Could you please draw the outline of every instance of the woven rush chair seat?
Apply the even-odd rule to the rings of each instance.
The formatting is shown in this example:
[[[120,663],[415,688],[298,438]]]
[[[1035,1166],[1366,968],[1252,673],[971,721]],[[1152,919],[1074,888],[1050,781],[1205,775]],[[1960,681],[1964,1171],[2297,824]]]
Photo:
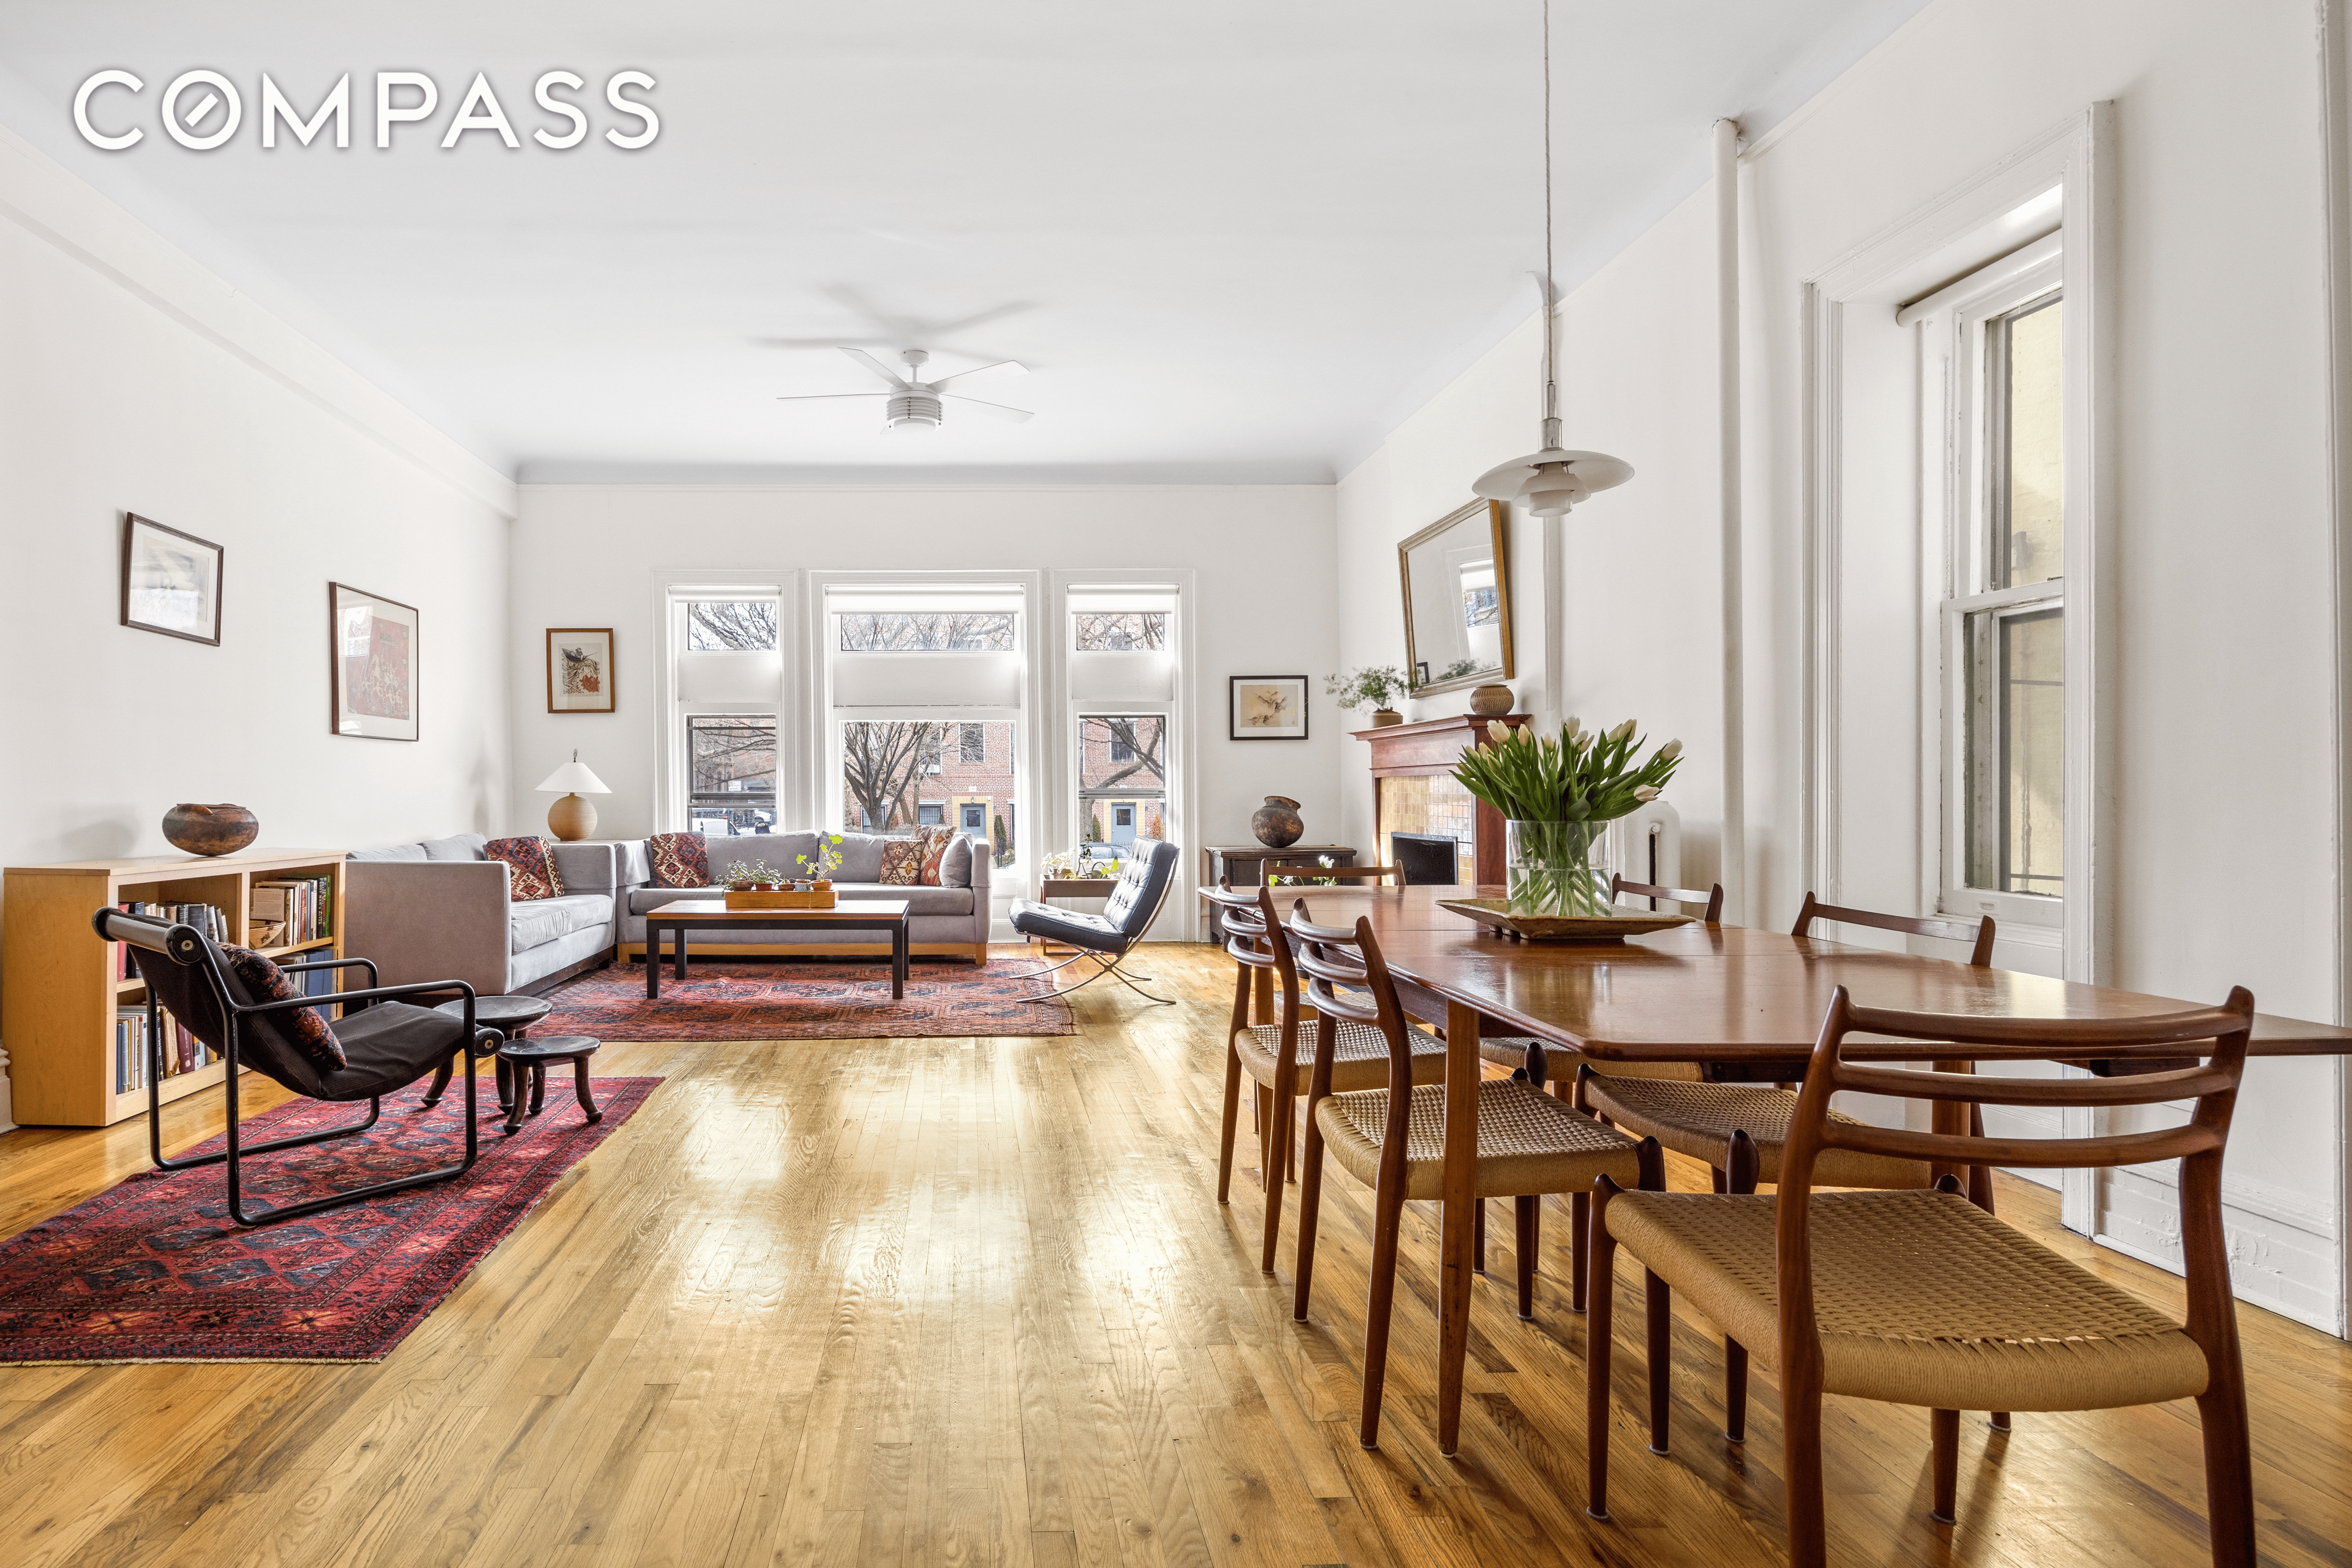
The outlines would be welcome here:
[[[1479,1146],[1474,1189],[1479,1196],[1517,1196],[1536,1193],[1573,1193],[1587,1189],[1602,1173],[1624,1183],[1640,1178],[1638,1149],[1634,1142],[1554,1098],[1515,1080],[1484,1079],[1479,1086],[1478,1117]],[[1384,1089],[1328,1096],[1316,1103],[1316,1116],[1326,1147],[1341,1168],[1367,1186],[1376,1186],[1391,1094]],[[1441,1084],[1413,1088],[1408,1110],[1405,1199],[1439,1199],[1443,1194],[1444,1089]]]
[[[1698,1064],[1680,1062],[1593,1062],[1580,1052],[1526,1037],[1482,1037],[1479,1043],[1480,1058],[1489,1063],[1516,1068],[1524,1066],[1529,1047],[1541,1045],[1545,1053],[1547,1082],[1573,1084],[1578,1066],[1590,1063],[1599,1070],[1630,1078],[1696,1080],[1701,1075]]]
[[[1389,1074],[1388,1047],[1377,1027],[1339,1019],[1330,1081],[1334,1092],[1349,1092],[1384,1087]],[[1281,1030],[1280,1025],[1253,1025],[1235,1031],[1232,1044],[1246,1072],[1257,1083],[1276,1087]],[[1444,1043],[1425,1031],[1412,1029],[1413,1080],[1416,1084],[1442,1082],[1444,1070]],[[1298,1023],[1298,1048],[1291,1092],[1303,1095],[1308,1087],[1317,1024],[1310,1020]]]
[[[1712,1166],[1722,1166],[1732,1131],[1744,1130],[1756,1145],[1759,1157],[1758,1181],[1777,1184],[1790,1122],[1797,1106],[1797,1094],[1761,1085],[1719,1084],[1602,1076],[1597,1073],[1584,1080],[1584,1101],[1595,1115],[1657,1137],[1665,1147]],[[1823,1151],[1815,1167],[1815,1185],[1857,1188],[1927,1188],[1935,1181],[1929,1163],[1843,1148]],[[1856,1119],[1832,1110],[1828,1116],[1832,1123],[1861,1125]]]
[[[2203,1394],[2210,1379],[2206,1355],[2176,1321],[2074,1264],[1956,1194],[1912,1190],[1814,1194],[1811,1220],[1814,1299],[1823,1358],[1823,1392],[1930,1407],[2030,1411],[2095,1409],[2156,1403]],[[1604,1209],[1608,1231],[1727,1334],[1770,1364],[1778,1356],[1774,1196],[1623,1192]]]

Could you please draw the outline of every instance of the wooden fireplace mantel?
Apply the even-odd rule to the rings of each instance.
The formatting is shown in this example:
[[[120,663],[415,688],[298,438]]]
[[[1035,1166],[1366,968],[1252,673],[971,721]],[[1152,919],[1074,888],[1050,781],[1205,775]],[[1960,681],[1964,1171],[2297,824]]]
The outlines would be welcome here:
[[[1350,732],[1370,746],[1375,812],[1375,854],[1385,861],[1390,852],[1382,779],[1451,774],[1463,751],[1492,743],[1486,717],[1461,714],[1442,719],[1376,728]],[[1475,805],[1473,834],[1475,880],[1479,885],[1498,885],[1505,881],[1504,823],[1500,814],[1482,802]],[[1532,715],[1516,713],[1497,716],[1507,726],[1522,730],[1532,722]]]

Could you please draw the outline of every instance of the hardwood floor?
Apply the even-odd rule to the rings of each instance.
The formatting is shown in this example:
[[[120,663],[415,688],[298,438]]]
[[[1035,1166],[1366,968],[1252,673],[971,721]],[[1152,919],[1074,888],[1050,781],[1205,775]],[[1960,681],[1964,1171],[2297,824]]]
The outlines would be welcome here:
[[[1565,1211],[1548,1204],[1537,1322],[1516,1321],[1507,1208],[1491,1227],[1493,1275],[1478,1286],[1461,1459],[1442,1459],[1433,1444],[1435,1308],[1432,1205],[1409,1207],[1381,1452],[1354,1442],[1370,1195],[1334,1169],[1327,1184],[1313,1322],[1288,1318],[1294,1205],[1276,1279],[1259,1274],[1255,1141],[1244,1130],[1232,1205],[1213,1203],[1229,962],[1211,948],[1152,948],[1144,966],[1183,1004],[1159,1009],[1108,984],[1077,995],[1078,1035],[1035,1039],[606,1046],[597,1071],[668,1077],[640,1113],[580,1165],[394,1354],[374,1366],[173,1365],[0,1369],[0,1561],[17,1568],[113,1564],[1762,1564],[1780,1562],[1778,1399],[1759,1375],[1744,1447],[1720,1438],[1720,1346],[1696,1318],[1678,1322],[1675,1455],[1645,1453],[1639,1276],[1621,1276],[1613,1524],[1582,1515],[1583,1319],[1567,1310]],[[1927,1413],[1834,1399],[1825,1420],[1832,1560],[1866,1564],[2191,1564],[2208,1562],[2194,1405],[2019,1418],[2005,1439],[1973,1416],[1963,1426],[1959,1523],[1929,1524]],[[2279,1565],[2352,1563],[2352,1348],[2245,1308],[2262,1552]],[[0,1136],[0,1231],[11,1234],[145,1166],[142,1123],[101,1131]],[[2003,1182],[2004,1212],[2177,1313],[2178,1282],[2062,1233],[2041,1190]],[[217,1094],[169,1110],[173,1148],[217,1130]],[[1680,1164],[1675,1185],[1704,1188],[1705,1172]]]

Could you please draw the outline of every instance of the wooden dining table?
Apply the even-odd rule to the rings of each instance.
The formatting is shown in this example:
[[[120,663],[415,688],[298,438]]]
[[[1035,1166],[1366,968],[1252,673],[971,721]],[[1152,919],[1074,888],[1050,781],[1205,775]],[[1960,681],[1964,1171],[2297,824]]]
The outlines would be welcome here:
[[[1473,1273],[1474,1172],[1481,1034],[1528,1037],[1601,1061],[1708,1063],[1714,1078],[1770,1081],[1800,1078],[1834,989],[1843,985],[1862,1005],[1963,1015],[2093,1019],[2150,1016],[2211,1004],[2141,994],[1772,931],[1696,922],[1607,943],[1517,942],[1440,906],[1443,900],[1500,896],[1501,889],[1419,886],[1397,888],[1284,887],[1276,905],[1286,919],[1298,899],[1315,923],[1343,926],[1367,920],[1407,1013],[1444,1029],[1446,1054],[1441,1272],[1440,1450],[1456,1451]],[[2249,1047],[2255,1056],[2352,1055],[2352,1028],[2258,1014]],[[2064,1059],[2102,1071],[2151,1070],[2166,1059],[2156,1051],[2107,1048],[2095,1059],[2061,1058],[2046,1048],[2008,1053],[2014,1059]],[[1843,1054],[1855,1060],[1921,1060],[1920,1044],[1848,1036]],[[1271,989],[1257,993],[1259,1021],[1271,1021]],[[2003,1054],[1971,1047],[1971,1057],[1994,1061]]]

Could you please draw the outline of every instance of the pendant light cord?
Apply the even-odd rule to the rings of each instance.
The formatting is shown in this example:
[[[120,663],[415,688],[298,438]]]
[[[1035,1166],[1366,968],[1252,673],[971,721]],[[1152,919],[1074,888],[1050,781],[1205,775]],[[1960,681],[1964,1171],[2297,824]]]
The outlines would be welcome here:
[[[1555,299],[1551,92],[1552,83],[1549,52],[1549,0],[1541,0],[1543,90],[1543,161],[1546,266],[1543,279],[1543,325],[1545,336],[1545,446],[1556,445],[1557,439],[1552,422],[1558,420],[1555,346],[1557,330]]]

